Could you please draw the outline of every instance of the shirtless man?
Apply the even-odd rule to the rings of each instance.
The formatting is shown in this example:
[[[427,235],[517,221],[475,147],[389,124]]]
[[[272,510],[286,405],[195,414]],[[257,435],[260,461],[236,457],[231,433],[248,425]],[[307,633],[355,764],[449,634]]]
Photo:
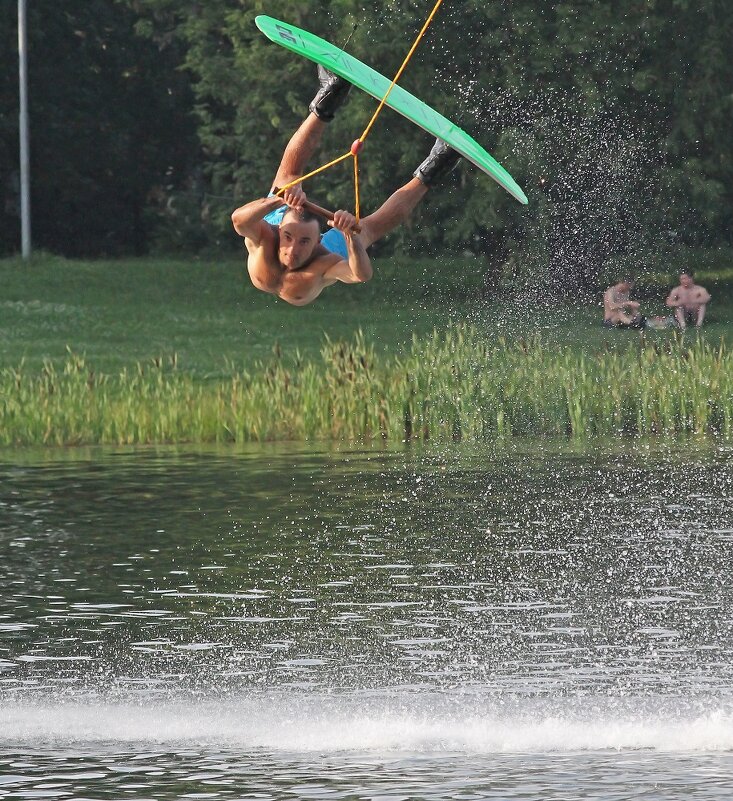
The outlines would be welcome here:
[[[319,219],[304,209],[305,194],[300,184],[295,184],[280,197],[269,196],[246,204],[233,212],[232,221],[236,232],[244,238],[248,254],[247,268],[254,286],[299,307],[315,300],[324,288],[340,281],[348,284],[368,281],[373,275],[367,248],[407,219],[414,208],[431,187],[454,168],[460,155],[438,139],[426,160],[417,168],[412,179],[397,191],[375,212],[359,221],[360,233],[355,233],[356,217],[345,210],[336,211],[329,231],[321,237]],[[305,174],[307,163],[317,148],[326,125],[346,98],[351,87],[349,83],[318,66],[320,88],[309,107],[310,113],[288,143],[274,181],[273,189],[286,185]]]
[[[711,296],[705,288],[695,283],[693,272],[689,270],[684,270],[679,275],[680,285],[672,290],[666,301],[667,306],[675,309],[675,318],[681,330],[685,330],[688,324],[694,324],[697,328],[701,327],[705,317],[707,303],[711,301]]]
[[[634,328],[643,328],[646,320],[639,312],[640,306],[638,302],[630,300],[630,293],[634,285],[634,280],[630,278],[624,278],[606,290],[603,297],[604,309],[604,318],[603,325],[607,327]]]

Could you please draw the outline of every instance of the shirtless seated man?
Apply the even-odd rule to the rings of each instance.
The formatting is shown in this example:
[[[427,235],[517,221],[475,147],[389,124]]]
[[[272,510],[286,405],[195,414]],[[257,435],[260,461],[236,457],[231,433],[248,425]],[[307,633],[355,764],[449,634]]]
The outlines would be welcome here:
[[[684,270],[679,275],[680,285],[672,290],[666,301],[667,306],[675,309],[675,318],[680,328],[684,331],[689,323],[698,328],[702,326],[705,316],[707,303],[712,299],[709,292],[703,287],[695,283],[693,272],[689,270]]]
[[[645,318],[639,313],[640,303],[630,300],[630,293],[634,285],[633,278],[622,278],[619,282],[606,290],[603,297],[604,309],[604,318],[603,325],[607,327],[620,328],[643,328],[645,324]]]
[[[306,197],[300,184],[296,184],[278,197],[273,196],[275,188],[287,185],[305,173],[307,163],[317,148],[326,124],[332,120],[335,112],[345,99],[351,87],[349,83],[319,66],[320,88],[309,107],[310,113],[288,143],[274,181],[273,190],[269,196],[246,204],[233,212],[232,221],[236,232],[244,238],[248,254],[247,268],[254,286],[297,306],[309,304],[328,286],[340,281],[348,284],[368,281],[373,275],[367,248],[407,219],[414,208],[432,186],[453,169],[461,157],[441,140],[437,140],[426,160],[417,168],[412,179],[388,198],[378,210],[359,221],[360,233],[353,232],[358,220],[345,210],[336,211],[329,231],[321,237],[319,219],[302,207]]]

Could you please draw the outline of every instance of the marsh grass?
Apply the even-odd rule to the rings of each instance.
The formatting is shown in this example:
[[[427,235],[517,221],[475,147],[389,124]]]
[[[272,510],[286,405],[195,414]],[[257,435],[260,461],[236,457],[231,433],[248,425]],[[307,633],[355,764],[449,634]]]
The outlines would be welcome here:
[[[100,374],[83,358],[71,352],[61,368],[48,361],[37,371],[22,365],[0,371],[0,445],[116,444],[330,439],[343,440],[385,439],[490,440],[516,436],[560,436],[580,440],[623,435],[642,436],[712,435],[730,440],[733,430],[733,356],[723,342],[713,347],[701,338],[691,341],[678,337],[660,342],[640,337],[638,348],[621,352],[609,350],[590,356],[570,348],[547,347],[539,337],[511,340],[487,338],[483,331],[467,325],[455,325],[421,339],[416,337],[402,357],[380,355],[361,332],[347,342],[325,339],[319,359],[303,359],[297,352],[288,359],[277,353],[254,369],[203,382],[179,368],[175,357],[151,360],[115,373]]]

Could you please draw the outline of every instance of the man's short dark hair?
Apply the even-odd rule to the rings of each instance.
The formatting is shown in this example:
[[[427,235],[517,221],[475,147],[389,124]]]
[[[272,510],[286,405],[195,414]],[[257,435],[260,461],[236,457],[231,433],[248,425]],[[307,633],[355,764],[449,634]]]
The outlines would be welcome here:
[[[679,271],[679,275],[686,275],[693,279],[694,279],[694,273],[692,269],[687,269],[687,268]]]
[[[301,223],[308,223],[314,221],[318,224],[319,233],[321,231],[321,218],[317,215],[307,209],[295,210],[297,209],[289,208],[283,213],[283,221],[287,215],[294,216],[297,221]]]

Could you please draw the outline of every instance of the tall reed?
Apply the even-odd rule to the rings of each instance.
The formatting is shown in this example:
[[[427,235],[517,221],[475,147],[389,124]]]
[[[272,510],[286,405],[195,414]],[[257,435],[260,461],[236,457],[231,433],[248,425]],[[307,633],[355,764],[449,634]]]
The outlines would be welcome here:
[[[402,357],[379,357],[360,332],[349,342],[324,341],[320,361],[285,360],[277,356],[250,373],[232,370],[231,376],[208,381],[196,380],[173,361],[159,359],[116,374],[100,375],[82,358],[72,353],[60,368],[47,361],[38,373],[21,366],[0,371],[0,445],[106,444],[332,439],[452,439],[483,440],[517,436],[563,436],[579,440],[622,435],[712,435],[730,440],[733,433],[733,356],[723,345],[713,346],[701,339],[688,346],[680,338],[661,343],[639,340],[639,347],[625,352],[604,352],[592,357],[568,348],[549,348],[538,338],[490,341],[475,327],[456,325],[422,340],[415,339]]]

